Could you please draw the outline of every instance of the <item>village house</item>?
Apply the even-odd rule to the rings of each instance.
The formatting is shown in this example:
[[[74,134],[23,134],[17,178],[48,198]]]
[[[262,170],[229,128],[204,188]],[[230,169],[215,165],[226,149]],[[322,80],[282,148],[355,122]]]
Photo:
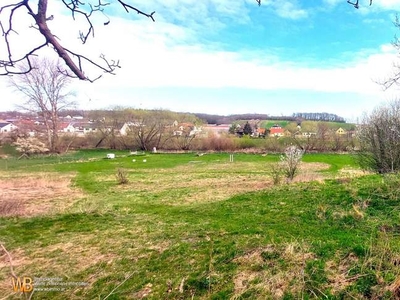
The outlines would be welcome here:
[[[255,137],[265,137],[267,133],[267,129],[265,128],[256,128],[258,129],[254,130],[253,135]]]
[[[1,121],[0,122],[0,133],[7,133],[12,131],[16,129],[18,129],[16,128],[18,127],[13,124],[9,122]]]
[[[95,132],[97,131],[97,127],[94,123],[86,122],[68,123],[64,122],[60,124],[59,128],[59,132],[66,133],[74,133],[80,135],[82,135]]]
[[[276,124],[270,128],[270,136],[273,137],[280,137],[284,136],[284,129],[280,126]]]
[[[145,126],[138,122],[125,122],[121,127],[119,130],[120,135],[124,136],[128,135],[128,134],[132,127],[136,127]]]
[[[336,130],[336,134],[341,135],[343,135],[347,133],[348,132],[344,129],[340,127],[340,128]]]
[[[182,136],[185,132],[188,136],[192,136],[198,134],[202,132],[202,127],[198,126],[193,125],[195,124],[189,123],[178,123],[176,120],[173,124],[173,127],[178,127],[174,130],[173,131],[173,135],[176,136]]]

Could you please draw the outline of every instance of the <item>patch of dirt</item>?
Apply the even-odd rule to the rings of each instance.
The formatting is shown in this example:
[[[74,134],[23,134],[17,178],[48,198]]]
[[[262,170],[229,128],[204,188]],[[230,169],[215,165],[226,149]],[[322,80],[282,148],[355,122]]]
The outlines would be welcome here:
[[[65,210],[84,195],[79,190],[72,187],[71,183],[72,175],[59,175],[55,176],[38,173],[32,174],[21,174],[17,177],[10,177],[0,173],[0,216],[23,216],[27,217],[46,214]]]

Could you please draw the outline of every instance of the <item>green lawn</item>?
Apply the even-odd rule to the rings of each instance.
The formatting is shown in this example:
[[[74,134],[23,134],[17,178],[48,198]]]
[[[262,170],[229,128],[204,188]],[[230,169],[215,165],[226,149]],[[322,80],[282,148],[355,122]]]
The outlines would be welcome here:
[[[197,156],[193,154],[148,154],[130,157],[127,152],[116,152],[117,158],[113,160],[104,159],[107,151],[87,152],[83,151],[65,157],[32,159],[26,162],[17,161],[0,172],[0,182],[30,177],[39,179],[32,184],[31,191],[21,190],[19,195],[32,193],[41,183],[48,196],[40,199],[42,205],[50,208],[41,212],[0,218],[0,241],[12,256],[14,272],[19,276],[44,277],[60,277],[66,283],[85,282],[86,287],[66,286],[64,291],[36,291],[31,299],[307,299],[395,299],[400,291],[400,236],[399,178],[370,175],[358,177],[340,171],[357,168],[350,156],[335,154],[306,154],[298,179],[303,182],[273,186],[268,173],[268,164],[280,160],[278,155],[235,154],[233,163],[229,163],[229,154],[219,153]],[[0,294],[9,299],[21,299],[23,295],[12,291],[10,271],[7,256],[0,252]],[[56,183],[67,178],[71,179],[70,191],[52,198],[52,187],[42,183],[41,179]],[[117,169],[124,169],[130,182],[125,185],[118,185],[115,176]]]

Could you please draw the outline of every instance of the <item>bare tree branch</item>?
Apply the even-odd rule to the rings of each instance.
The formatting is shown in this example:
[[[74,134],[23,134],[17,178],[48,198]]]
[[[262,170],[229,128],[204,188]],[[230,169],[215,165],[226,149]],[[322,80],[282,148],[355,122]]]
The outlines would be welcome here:
[[[357,9],[359,8],[359,0],[357,0],[354,2],[353,2],[349,0],[346,2],[353,6]],[[369,4],[371,7],[372,3],[372,0],[370,0]]]
[[[142,11],[132,6],[127,4],[124,2],[120,0],[117,0],[125,9],[127,13],[129,13],[129,9],[136,11],[139,14],[147,17],[153,20],[153,22],[155,22],[155,18],[154,20],[153,16],[155,13],[155,11],[149,14],[145,13]]]
[[[38,51],[46,46],[51,46],[56,52],[59,57],[63,59],[68,68],[68,72],[65,71],[68,76],[93,82],[102,76],[101,74],[94,79],[89,78],[84,71],[85,66],[92,65],[99,69],[105,73],[115,74],[115,70],[120,67],[118,60],[109,60],[102,54],[97,62],[81,54],[76,53],[63,46],[57,37],[54,35],[49,27],[48,22],[52,20],[53,16],[47,17],[48,4],[48,0],[38,0],[37,12],[35,12],[30,5],[30,0],[23,0],[13,4],[8,4],[0,7],[0,16],[7,16],[6,21],[0,20],[0,29],[6,46],[7,58],[0,60],[0,75],[24,74],[29,73],[32,69],[31,59]],[[14,29],[15,16],[16,12],[21,10],[26,10],[28,14],[35,22],[35,26],[30,27],[37,29],[46,41],[20,57],[14,58],[10,37],[14,34],[18,34]],[[88,3],[87,5],[79,0],[62,0],[63,4],[70,10],[74,21],[78,15],[84,18],[88,26],[86,30],[79,32],[79,37],[84,45],[90,36],[94,37],[94,27],[91,19],[94,13],[100,12],[104,14],[104,8],[110,4],[100,1],[95,5]],[[114,0],[122,6],[126,12],[134,11],[155,21],[154,17],[155,11],[149,14],[121,0]],[[18,67],[21,64],[31,66],[23,71]],[[108,25],[110,21],[108,17],[104,25]]]

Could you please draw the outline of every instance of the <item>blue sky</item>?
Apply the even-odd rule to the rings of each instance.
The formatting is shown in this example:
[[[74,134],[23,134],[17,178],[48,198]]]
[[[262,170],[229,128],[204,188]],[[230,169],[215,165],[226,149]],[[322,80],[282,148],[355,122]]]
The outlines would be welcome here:
[[[73,22],[59,3],[53,1],[48,11],[56,16],[50,24],[54,33],[72,49],[82,51],[94,58],[103,53],[112,58],[119,59],[122,67],[115,76],[107,75],[94,83],[74,81],[70,87],[77,91],[77,101],[81,109],[108,108],[119,105],[140,108],[163,108],[179,111],[223,114],[244,113],[265,113],[273,115],[286,115],[296,112],[328,112],[338,114],[352,121],[382,102],[394,99],[397,95],[396,87],[384,92],[377,82],[390,76],[396,56],[391,43],[397,31],[393,24],[396,14],[400,9],[400,0],[374,0],[371,7],[368,0],[360,0],[360,9],[356,9],[343,0],[313,0],[263,1],[260,8],[254,0],[193,0],[133,1],[128,2],[148,12],[155,11],[156,23],[134,13],[126,14],[122,7],[115,4],[108,7],[106,11],[111,21],[108,26],[101,26],[107,18],[99,14],[95,19],[96,36],[83,47],[77,43],[78,30],[84,26],[80,20]],[[10,109],[22,99],[6,87],[6,78],[0,78],[2,109]],[[36,42],[35,32],[27,34],[22,46]],[[88,73],[94,77],[99,73],[89,68]],[[46,50],[43,54],[55,57],[54,52]],[[26,29],[21,26],[18,30],[22,36]]]

